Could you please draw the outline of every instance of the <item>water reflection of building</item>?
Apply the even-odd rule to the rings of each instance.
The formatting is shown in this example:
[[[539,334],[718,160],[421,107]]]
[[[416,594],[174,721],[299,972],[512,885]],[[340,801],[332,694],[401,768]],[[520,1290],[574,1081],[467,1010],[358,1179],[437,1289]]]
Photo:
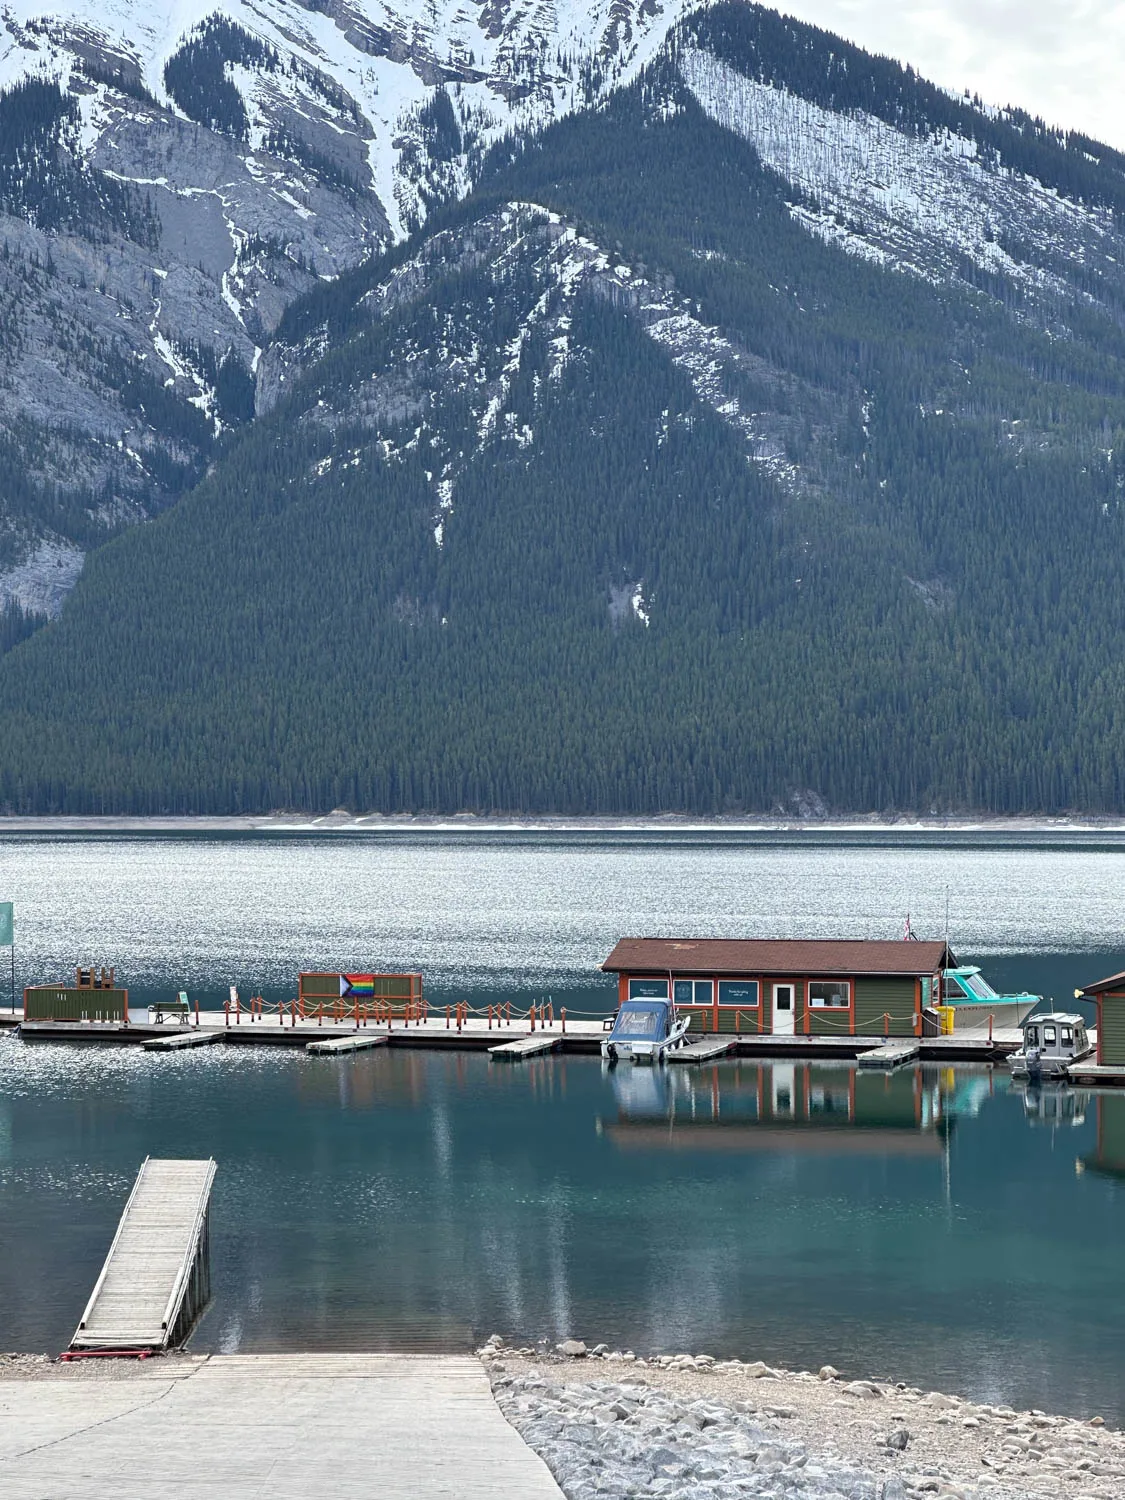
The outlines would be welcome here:
[[[784,1150],[845,1154],[860,1153],[940,1156],[949,1125],[940,1073],[921,1069],[875,1074],[837,1063],[776,1063],[706,1069],[670,1068],[616,1068],[611,1075],[618,1115],[599,1127],[620,1146],[671,1149]]]
[[[1080,1160],[1080,1167],[1125,1180],[1125,1096],[1117,1094],[1099,1094],[1096,1098],[1096,1147],[1093,1153]]]

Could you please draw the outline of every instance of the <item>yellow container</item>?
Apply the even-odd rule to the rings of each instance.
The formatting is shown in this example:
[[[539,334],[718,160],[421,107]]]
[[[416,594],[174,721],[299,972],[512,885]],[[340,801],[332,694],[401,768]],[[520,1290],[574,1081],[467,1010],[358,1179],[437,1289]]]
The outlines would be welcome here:
[[[941,1019],[941,1035],[954,1035],[955,1021],[955,1008],[951,1006],[938,1006],[937,1009]]]

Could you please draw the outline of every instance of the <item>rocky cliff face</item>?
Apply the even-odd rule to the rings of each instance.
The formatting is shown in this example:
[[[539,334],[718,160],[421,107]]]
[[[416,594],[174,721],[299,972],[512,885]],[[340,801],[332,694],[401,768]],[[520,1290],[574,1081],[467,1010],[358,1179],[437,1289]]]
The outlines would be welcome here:
[[[674,11],[645,0],[583,0],[572,6],[487,4],[477,8],[345,3],[159,6],[142,0],[101,7],[84,0],[63,0],[46,17],[19,1],[0,7],[0,85],[11,154],[8,173],[0,159],[0,476],[9,476],[0,505],[0,597],[37,612],[56,613],[89,545],[168,504],[205,470],[226,430],[251,417],[258,363],[290,301],[422,223],[433,204],[468,192],[485,148],[507,132],[526,130],[592,100],[639,67],[660,43]]]

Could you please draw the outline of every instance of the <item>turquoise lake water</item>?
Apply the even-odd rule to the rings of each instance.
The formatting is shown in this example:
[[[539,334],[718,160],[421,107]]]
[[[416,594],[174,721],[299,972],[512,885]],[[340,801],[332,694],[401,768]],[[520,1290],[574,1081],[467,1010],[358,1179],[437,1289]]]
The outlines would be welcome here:
[[[59,1350],[70,1338],[143,1155],[213,1154],[220,1164],[213,1203],[213,1302],[193,1341],[198,1349],[463,1348],[495,1331],[530,1341],[573,1334],[649,1352],[684,1348],[885,1376],[1028,1405],[1125,1417],[1125,1308],[1118,1293],[1125,1215],[1125,1097],[1027,1092],[990,1070],[922,1068],[870,1079],[843,1065],[732,1064],[698,1072],[604,1071],[598,1059],[565,1057],[502,1070],[478,1055],[395,1051],[336,1060],[232,1048],[155,1057],[128,1049],[27,1044],[0,1038],[0,1348]],[[907,908],[920,935],[942,935],[948,894],[952,943],[997,981],[1062,997],[1125,963],[1125,841],[1110,836],[990,841],[689,835],[428,835],[373,839],[9,839],[0,841],[0,896],[16,899],[19,982],[57,977],[76,963],[114,963],[136,999],[182,987],[217,1000],[227,982],[287,995],[300,967],[420,967],[432,998],[553,995],[576,1009],[608,1007],[613,991],[596,966],[624,932],[897,937]]]

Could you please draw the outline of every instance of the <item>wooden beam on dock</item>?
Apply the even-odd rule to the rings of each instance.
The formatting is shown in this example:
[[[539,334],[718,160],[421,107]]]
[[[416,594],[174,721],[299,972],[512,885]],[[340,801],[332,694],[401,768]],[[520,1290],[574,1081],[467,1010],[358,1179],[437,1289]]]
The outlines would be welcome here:
[[[857,1061],[860,1068],[890,1070],[911,1062],[918,1062],[921,1049],[918,1041],[903,1041],[881,1045],[859,1054]]]
[[[728,1035],[710,1037],[686,1044],[680,1048],[666,1052],[666,1059],[669,1063],[700,1064],[728,1055],[737,1048],[739,1040],[738,1036]]]
[[[328,1054],[332,1055],[370,1049],[386,1045],[388,1040],[387,1033],[382,1031],[363,1031],[353,1035],[307,1042],[305,1050],[311,1054]]]
[[[553,1052],[562,1040],[558,1034],[541,1033],[530,1035],[488,1048],[489,1055],[500,1060],[519,1061],[531,1056]]]
[[[216,1030],[191,1029],[167,1036],[151,1038],[142,1043],[143,1050],[156,1051],[169,1051],[204,1046],[224,1041],[224,1032]]]
[[[140,1169],[102,1269],[70,1346],[72,1350],[103,1349],[167,1349],[183,1341],[210,1294],[208,1209],[216,1167],[214,1160],[162,1160],[146,1158]]]

